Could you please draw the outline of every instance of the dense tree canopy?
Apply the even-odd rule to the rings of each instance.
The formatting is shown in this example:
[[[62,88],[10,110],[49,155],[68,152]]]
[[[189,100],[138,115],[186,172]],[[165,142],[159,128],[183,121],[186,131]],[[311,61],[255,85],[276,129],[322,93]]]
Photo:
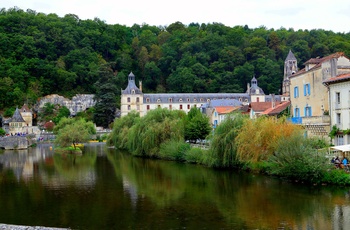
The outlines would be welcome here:
[[[324,56],[334,52],[341,51],[348,55],[350,54],[350,33],[336,33],[320,29],[310,30],[297,30],[281,28],[276,30],[263,27],[253,29],[246,26],[228,27],[220,23],[204,24],[193,23],[185,25],[178,21],[167,26],[135,25],[129,27],[117,24],[109,25],[97,18],[93,20],[82,20],[74,14],[68,14],[63,17],[53,14],[42,14],[29,9],[25,11],[16,7],[0,10],[0,110],[25,103],[34,104],[40,96],[56,93],[68,97],[81,93],[97,93],[96,83],[101,77],[100,66],[112,62],[111,68],[116,78],[115,89],[126,88],[127,75],[132,71],[137,79],[143,82],[144,93],[155,92],[244,92],[253,75],[257,77],[265,93],[273,93],[278,94],[283,77],[283,64],[289,50],[293,51],[298,60],[299,67],[311,57]]]

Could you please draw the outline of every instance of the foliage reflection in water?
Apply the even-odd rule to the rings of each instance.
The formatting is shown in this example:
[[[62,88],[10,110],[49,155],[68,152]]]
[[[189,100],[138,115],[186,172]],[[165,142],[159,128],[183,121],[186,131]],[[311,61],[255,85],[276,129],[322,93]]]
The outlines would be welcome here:
[[[1,167],[0,178],[1,186],[0,201],[2,208],[0,212],[0,223],[49,226],[58,227],[69,227],[75,229],[175,229],[183,228],[192,229],[344,229],[350,225],[350,207],[349,188],[315,187],[289,183],[259,175],[212,169],[200,166],[137,158],[113,149],[108,149],[103,143],[93,143],[85,145],[83,156],[56,154],[46,145],[23,151],[2,151],[0,158]]]

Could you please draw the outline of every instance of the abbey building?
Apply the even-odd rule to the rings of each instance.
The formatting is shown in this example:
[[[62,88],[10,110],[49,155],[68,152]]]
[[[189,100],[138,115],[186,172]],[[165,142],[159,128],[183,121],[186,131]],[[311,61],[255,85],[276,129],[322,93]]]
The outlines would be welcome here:
[[[251,81],[251,85],[248,84],[247,91],[244,93],[174,93],[144,94],[142,91],[142,84],[140,83],[140,87],[136,86],[134,73],[130,73],[128,77],[128,85],[121,93],[121,116],[125,116],[132,111],[136,111],[140,113],[140,116],[144,116],[148,111],[158,108],[166,108],[172,110],[182,110],[187,113],[191,108],[195,107],[199,108],[212,101],[221,99],[230,100],[236,100],[242,103],[242,105],[248,105],[252,102],[263,102],[282,101],[287,98],[279,95],[265,95],[263,90],[258,85],[258,81],[254,76]]]

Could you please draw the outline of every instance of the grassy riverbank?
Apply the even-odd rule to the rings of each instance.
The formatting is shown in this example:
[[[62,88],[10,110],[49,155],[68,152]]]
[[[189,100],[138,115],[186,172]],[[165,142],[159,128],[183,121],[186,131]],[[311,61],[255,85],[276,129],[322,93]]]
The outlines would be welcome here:
[[[169,111],[165,109],[160,109],[151,112],[141,118],[136,114],[131,114],[116,121],[112,132],[107,142],[117,148],[125,149],[135,156],[172,160],[186,163],[199,164],[217,168],[228,168],[234,170],[243,170],[275,176],[296,182],[318,184],[350,185],[350,175],[342,170],[335,169],[326,156],[326,151],[319,150],[328,146],[326,140],[305,138],[301,127],[288,122],[283,118],[278,119],[269,117],[263,117],[253,120],[241,114],[234,114],[219,125],[207,139],[210,143],[209,149],[191,148],[190,144],[186,143],[184,136],[185,131],[184,119],[179,116],[176,111]]]

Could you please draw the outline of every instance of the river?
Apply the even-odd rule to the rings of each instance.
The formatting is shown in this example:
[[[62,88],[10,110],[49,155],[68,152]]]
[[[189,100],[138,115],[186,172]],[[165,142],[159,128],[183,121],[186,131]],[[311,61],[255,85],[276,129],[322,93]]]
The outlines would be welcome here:
[[[33,226],[40,226],[79,229],[261,229],[332,229],[339,230],[350,229],[350,187],[311,186],[292,183],[269,177],[225,170],[217,170],[197,165],[184,164],[173,162],[137,158],[123,152],[108,148],[102,143],[86,144],[82,156],[76,156],[54,153],[54,148],[49,144],[43,144],[31,149],[14,151],[0,150],[0,223]]]

